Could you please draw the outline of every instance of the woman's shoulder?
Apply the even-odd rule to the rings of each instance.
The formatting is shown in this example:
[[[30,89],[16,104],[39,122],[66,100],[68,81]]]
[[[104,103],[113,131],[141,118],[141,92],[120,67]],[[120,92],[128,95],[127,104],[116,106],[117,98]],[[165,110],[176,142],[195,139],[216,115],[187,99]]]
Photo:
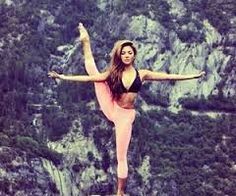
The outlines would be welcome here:
[[[143,82],[143,80],[149,71],[150,70],[144,69],[139,69],[138,72],[141,79]]]
[[[147,69],[140,69],[138,70],[139,74],[144,75],[145,75],[149,72],[151,71]]]

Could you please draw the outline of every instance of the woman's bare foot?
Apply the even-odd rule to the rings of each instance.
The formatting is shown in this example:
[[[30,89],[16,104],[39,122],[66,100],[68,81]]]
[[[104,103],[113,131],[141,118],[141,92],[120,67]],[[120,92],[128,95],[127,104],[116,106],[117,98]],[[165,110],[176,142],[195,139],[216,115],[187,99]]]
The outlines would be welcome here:
[[[86,29],[81,22],[80,24],[79,22],[78,30],[79,28],[80,35],[79,40],[82,42],[89,42],[89,35]]]

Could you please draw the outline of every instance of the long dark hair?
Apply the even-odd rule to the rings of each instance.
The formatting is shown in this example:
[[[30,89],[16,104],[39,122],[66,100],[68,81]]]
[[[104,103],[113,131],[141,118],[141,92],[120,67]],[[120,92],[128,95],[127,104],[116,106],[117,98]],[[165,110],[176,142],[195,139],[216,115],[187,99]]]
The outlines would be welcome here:
[[[120,83],[121,83],[122,74],[126,66],[122,61],[121,58],[121,52],[124,46],[130,46],[133,50],[135,57],[137,53],[137,50],[133,43],[134,42],[132,42],[128,40],[120,40],[115,43],[110,55],[111,57],[110,65],[109,70],[110,73],[108,78],[107,81],[113,97],[113,99],[117,100],[121,97],[122,91]]]

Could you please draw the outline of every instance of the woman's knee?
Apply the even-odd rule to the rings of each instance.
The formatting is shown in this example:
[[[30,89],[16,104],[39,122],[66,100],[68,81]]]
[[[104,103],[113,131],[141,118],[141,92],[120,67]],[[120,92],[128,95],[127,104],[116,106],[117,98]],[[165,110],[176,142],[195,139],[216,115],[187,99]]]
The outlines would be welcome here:
[[[117,154],[117,162],[127,162],[127,155],[121,155]]]

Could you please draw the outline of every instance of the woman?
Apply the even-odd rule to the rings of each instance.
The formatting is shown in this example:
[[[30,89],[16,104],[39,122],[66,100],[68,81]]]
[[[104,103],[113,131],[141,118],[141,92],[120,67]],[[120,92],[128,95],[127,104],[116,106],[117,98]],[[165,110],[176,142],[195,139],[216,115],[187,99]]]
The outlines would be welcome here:
[[[117,195],[124,195],[124,190],[125,184],[128,174],[127,152],[131,137],[132,125],[135,118],[135,113],[134,104],[137,94],[141,87],[143,82],[147,80],[185,80],[199,78],[205,74],[204,71],[198,74],[186,75],[167,74],[165,73],[155,72],[144,69],[138,71],[134,66],[134,62],[137,52],[137,51],[132,41],[126,40],[117,41],[112,49],[111,56],[110,66],[106,72],[99,73],[95,64],[91,49],[88,32],[80,22],[78,29],[79,27],[80,34],[80,40],[83,45],[83,49],[85,60],[85,66],[86,70],[89,75],[80,75],[68,76],[54,72],[55,71],[49,72],[49,77],[65,80],[84,82],[90,81],[94,82],[96,95],[101,109],[107,118],[114,123],[116,135],[116,145],[117,163],[118,161],[117,170],[118,179],[117,188]]]

